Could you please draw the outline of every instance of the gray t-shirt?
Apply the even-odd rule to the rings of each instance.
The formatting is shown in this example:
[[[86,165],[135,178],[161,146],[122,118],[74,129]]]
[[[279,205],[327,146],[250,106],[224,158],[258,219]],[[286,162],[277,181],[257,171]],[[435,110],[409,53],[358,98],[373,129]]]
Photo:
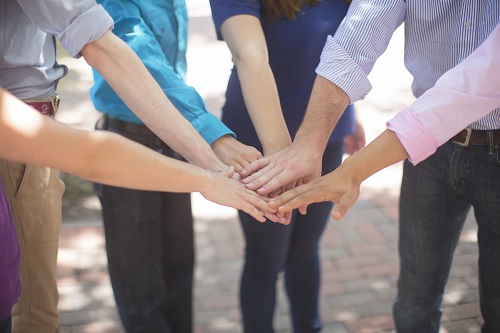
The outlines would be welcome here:
[[[56,37],[72,57],[79,57],[82,49],[86,44],[96,41],[108,31],[113,28],[113,20],[103,8],[92,0],[1,0],[0,8],[0,86],[9,91],[20,99],[43,98],[54,95],[58,80],[67,74],[67,67],[56,62]]]

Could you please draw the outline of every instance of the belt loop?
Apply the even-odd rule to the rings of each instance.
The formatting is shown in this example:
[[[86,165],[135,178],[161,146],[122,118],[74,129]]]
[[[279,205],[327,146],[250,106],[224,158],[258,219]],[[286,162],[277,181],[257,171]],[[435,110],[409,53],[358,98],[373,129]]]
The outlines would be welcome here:
[[[494,154],[495,147],[494,142],[494,135],[493,131],[487,131],[488,150],[488,154],[491,156],[495,155]]]

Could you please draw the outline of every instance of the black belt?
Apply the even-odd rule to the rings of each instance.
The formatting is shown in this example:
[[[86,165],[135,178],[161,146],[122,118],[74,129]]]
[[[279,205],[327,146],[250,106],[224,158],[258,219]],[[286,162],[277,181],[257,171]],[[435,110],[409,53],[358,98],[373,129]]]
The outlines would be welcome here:
[[[151,136],[155,135],[148,127],[142,124],[138,124],[124,121],[104,115],[103,118],[105,128],[112,128],[121,132],[136,135]]]
[[[451,138],[452,142],[456,144],[464,147],[468,147],[470,145],[500,145],[500,129],[492,130],[474,130],[470,128],[466,128]]]

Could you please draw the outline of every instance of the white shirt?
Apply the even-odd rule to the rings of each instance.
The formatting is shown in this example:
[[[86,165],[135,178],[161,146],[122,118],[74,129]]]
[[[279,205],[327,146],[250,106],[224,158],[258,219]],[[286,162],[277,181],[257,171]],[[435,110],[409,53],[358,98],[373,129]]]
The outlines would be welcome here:
[[[395,29],[404,22],[405,26],[405,66],[414,78],[412,89],[416,98],[434,86],[439,77],[462,61],[484,42],[500,21],[500,1],[492,0],[354,0],[344,20],[333,37],[329,36],[323,51],[320,62],[316,70],[317,74],[333,82],[348,94],[352,103],[363,98],[371,89],[368,75],[379,56],[384,52]],[[484,130],[500,128],[500,112],[498,108],[469,126],[475,129]]]

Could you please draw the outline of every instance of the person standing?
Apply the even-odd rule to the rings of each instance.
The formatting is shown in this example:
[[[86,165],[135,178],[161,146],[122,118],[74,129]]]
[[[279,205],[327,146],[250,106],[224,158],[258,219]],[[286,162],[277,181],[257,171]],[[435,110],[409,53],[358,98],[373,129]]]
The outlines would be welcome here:
[[[500,134],[500,109],[496,108],[486,116],[470,124],[455,137],[444,144],[429,158],[415,166],[405,160],[399,206],[399,241],[400,271],[398,283],[398,292],[393,311],[397,332],[416,332],[435,333],[439,331],[442,300],[454,253],[466,215],[473,206],[478,226],[480,307],[484,321],[482,332],[500,332],[500,281],[497,276],[500,254],[500,239],[498,193],[498,181],[500,173],[497,138]],[[317,176],[309,171],[319,163],[327,138],[347,104],[352,103],[364,97],[372,88],[367,76],[376,60],[385,50],[394,30],[405,22],[405,65],[414,78],[412,86],[414,95],[418,97],[434,86],[439,77],[459,63],[475,50],[490,34],[500,22],[500,1],[465,1],[439,2],[428,0],[408,1],[392,1],[353,0],[348,14],[336,34],[327,39],[320,62],[316,70],[318,74],[305,118],[292,145],[274,155],[247,168],[243,175],[247,176],[256,169],[263,167],[260,172],[243,180],[252,189],[263,195],[293,180],[301,179],[307,182]]]
[[[333,201],[335,205],[332,211],[332,218],[340,220],[354,204],[360,194],[360,183],[370,176],[388,166],[407,158],[412,164],[416,165],[435,153],[437,148],[456,136],[467,125],[489,114],[493,108],[500,104],[500,82],[497,75],[500,70],[500,57],[496,56],[500,41],[500,24],[488,38],[488,39],[463,61],[444,74],[436,83],[434,87],[428,90],[413,103],[396,114],[387,124],[387,129],[357,154],[348,158],[334,172],[316,179],[304,185],[288,191],[276,198],[271,199],[269,205],[283,213],[287,212],[314,202]],[[500,135],[493,138],[493,144],[500,144]]]
[[[67,68],[56,61],[56,36],[72,57],[83,57],[87,63],[103,75],[131,109],[170,146],[181,154],[191,163],[213,171],[223,171],[228,167],[218,159],[211,148],[171,103],[134,52],[110,31],[114,22],[104,9],[91,0],[72,0],[68,1],[54,0],[35,1],[25,0],[6,0],[0,2],[0,44],[0,85],[45,115],[53,117],[57,111],[58,103],[56,91],[58,81],[67,74]],[[61,201],[64,185],[58,176],[58,170],[29,164],[24,164],[2,159],[0,163],[0,175],[11,209],[21,250],[20,276],[23,290],[12,314],[12,327],[14,332],[50,333],[59,331],[59,323],[57,306],[58,296],[55,274],[61,216]]]
[[[265,219],[261,212],[267,208],[267,201],[256,193],[245,188],[239,181],[231,178],[234,171],[233,167],[219,173],[213,173],[189,164],[169,158],[111,132],[85,131],[75,129],[43,116],[24,103],[0,88],[0,156],[9,160],[53,167],[87,179],[125,187],[164,191],[185,192],[198,191],[207,199],[218,203],[247,211],[261,222]],[[0,180],[0,259],[0,333],[11,333],[11,312],[21,292],[21,283],[19,274],[20,250],[6,195]],[[121,167],[125,162],[128,166],[125,170]]]
[[[141,191],[96,184],[96,191],[101,201],[110,277],[121,320],[127,332],[160,332],[191,333],[193,324],[192,305],[192,293],[194,262],[194,238],[190,194]],[[113,32],[130,46],[137,54],[177,109],[186,117],[209,144],[220,159],[238,170],[262,156],[255,148],[245,146],[234,139],[234,133],[214,115],[207,111],[204,102],[196,90],[185,83],[188,16],[185,0],[170,0],[166,1],[98,0],[114,19],[115,25]],[[98,72],[94,71],[94,84],[91,89],[91,97],[96,109],[103,113],[102,119],[97,123],[96,128],[115,132],[170,157],[180,158],[177,152],[160,140],[127,106]]]
[[[288,146],[295,135],[304,115],[316,75],[314,71],[326,37],[334,33],[349,8],[348,2],[344,0],[305,1],[243,0],[210,0],[212,13],[218,38],[225,40],[231,52],[234,65],[227,87],[225,104],[222,109],[222,121],[236,133],[238,140],[245,144],[256,147],[268,156]],[[307,216],[295,214],[288,218],[289,226],[270,222],[259,224],[249,214],[238,212],[245,238],[245,258],[240,287],[240,302],[244,332],[273,333],[273,322],[276,300],[276,284],[280,272],[284,272],[285,285],[289,303],[294,332],[320,332],[321,326],[319,297],[320,285],[319,243],[332,206],[331,202],[312,205]],[[337,127],[328,140],[319,172],[329,173],[341,164],[343,153],[343,139],[354,131],[354,106],[348,106]]]

